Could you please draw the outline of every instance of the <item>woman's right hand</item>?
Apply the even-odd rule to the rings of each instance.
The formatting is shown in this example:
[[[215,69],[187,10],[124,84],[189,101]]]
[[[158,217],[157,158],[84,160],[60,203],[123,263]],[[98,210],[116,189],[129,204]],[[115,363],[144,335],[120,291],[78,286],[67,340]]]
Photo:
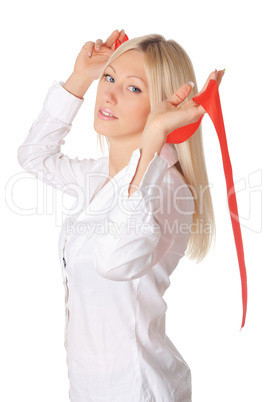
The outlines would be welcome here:
[[[104,66],[108,60],[115,50],[115,43],[118,38],[122,44],[125,36],[124,30],[119,31],[115,30],[107,39],[104,44],[102,39],[97,39],[96,42],[89,41],[84,44],[81,50],[76,59],[74,67],[74,73],[80,76],[84,76],[85,79],[91,81],[98,79],[101,72]],[[98,44],[101,47],[97,47]]]

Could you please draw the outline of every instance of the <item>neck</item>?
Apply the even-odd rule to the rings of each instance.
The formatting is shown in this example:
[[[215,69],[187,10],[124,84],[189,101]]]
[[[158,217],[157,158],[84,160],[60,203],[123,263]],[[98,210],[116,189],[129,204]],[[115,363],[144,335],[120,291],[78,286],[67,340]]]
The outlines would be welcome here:
[[[139,147],[140,139],[138,136],[136,140],[130,141],[117,141],[113,139],[110,141],[109,158],[109,176],[113,177],[121,171],[124,167],[128,165],[129,162],[132,155],[133,151]]]

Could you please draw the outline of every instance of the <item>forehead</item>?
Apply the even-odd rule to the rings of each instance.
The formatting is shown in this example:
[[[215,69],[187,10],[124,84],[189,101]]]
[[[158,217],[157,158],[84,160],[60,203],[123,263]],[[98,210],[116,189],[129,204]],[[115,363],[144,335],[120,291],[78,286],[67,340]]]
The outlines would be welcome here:
[[[132,49],[120,55],[117,59],[116,59],[110,63],[111,67],[115,68],[116,74],[127,75],[135,75],[141,77],[145,81],[147,81],[146,77],[145,66],[145,62],[144,53],[140,51],[133,49]]]

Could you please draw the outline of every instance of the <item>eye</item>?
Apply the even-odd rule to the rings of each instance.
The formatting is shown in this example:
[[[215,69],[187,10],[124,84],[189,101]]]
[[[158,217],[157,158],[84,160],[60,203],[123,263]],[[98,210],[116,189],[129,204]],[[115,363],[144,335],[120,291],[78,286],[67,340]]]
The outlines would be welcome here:
[[[109,77],[113,79],[110,75],[106,74],[104,74],[105,79],[107,77]],[[110,82],[109,79],[108,82]]]
[[[130,86],[129,88],[134,88],[134,91],[129,91],[135,93],[140,93],[141,91],[140,89],[134,86]],[[109,77],[114,80],[109,74],[104,74],[104,78]],[[109,82],[112,82],[108,80],[106,80]]]
[[[137,90],[138,91],[130,91],[132,92],[136,92],[137,93],[142,91],[138,88],[133,86],[130,86],[130,88],[133,88]]]

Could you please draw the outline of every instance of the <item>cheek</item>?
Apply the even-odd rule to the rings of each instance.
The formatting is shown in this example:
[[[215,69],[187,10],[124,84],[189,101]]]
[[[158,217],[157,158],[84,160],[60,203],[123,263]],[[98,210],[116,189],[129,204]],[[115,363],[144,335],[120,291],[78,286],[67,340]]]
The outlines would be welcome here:
[[[150,112],[150,104],[146,102],[142,102],[138,101],[133,109],[133,113],[131,113],[132,119],[137,119],[137,118],[142,121],[146,121]]]
[[[103,93],[101,86],[101,84],[99,84],[97,88],[97,90],[95,100],[95,107],[100,105],[99,104],[99,103],[102,98],[103,100],[103,96],[102,91]]]

